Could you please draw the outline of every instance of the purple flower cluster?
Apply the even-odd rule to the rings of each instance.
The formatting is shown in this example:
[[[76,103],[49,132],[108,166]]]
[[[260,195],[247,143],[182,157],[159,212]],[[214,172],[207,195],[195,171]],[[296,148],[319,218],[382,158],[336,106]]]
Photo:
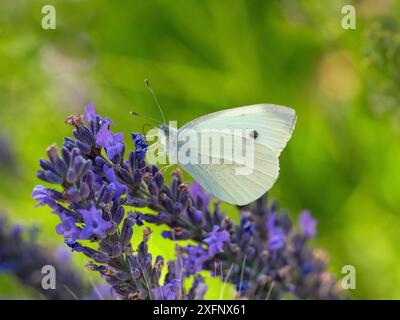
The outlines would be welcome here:
[[[59,190],[37,185],[32,193],[39,205],[47,205],[60,217],[60,223],[56,228],[57,233],[64,236],[66,243],[75,251],[82,252],[91,259],[88,268],[99,272],[122,299],[202,299],[206,291],[204,280],[198,273],[204,270],[235,285],[240,297],[254,299],[278,299],[285,295],[291,295],[296,298],[332,299],[341,298],[336,279],[326,269],[327,262],[325,256],[307,246],[308,240],[315,236],[316,222],[307,211],[299,217],[299,227],[293,227],[288,214],[278,214],[276,205],[268,206],[264,197],[253,204],[240,208],[240,224],[235,224],[221,209],[218,201],[211,203],[211,198],[197,183],[187,184],[183,182],[182,173],[178,169],[174,171],[169,185],[166,184],[164,176],[156,166],[145,162],[147,143],[143,136],[133,133],[132,137],[135,150],[129,152],[125,160],[125,146],[122,133],[112,133],[110,128],[112,121],[99,116],[91,103],[84,112],[84,117],[78,115],[68,116],[67,123],[76,127],[73,131],[74,138],[65,138],[60,153],[54,145],[47,150],[48,160],[40,160],[41,169],[37,175],[43,181],[61,186]],[[134,254],[131,244],[133,225],[141,226],[145,224],[164,225],[163,237],[174,241],[191,240],[195,245],[177,246],[175,260],[168,263],[168,272],[163,282],[160,275],[164,262],[163,257],[156,257],[154,261],[148,251],[147,242],[151,232],[148,227],[144,227],[143,240]],[[193,276],[192,286],[187,291],[183,284],[186,278]],[[93,244],[85,247],[79,240],[90,240]],[[147,208],[157,213],[143,213]]]
[[[84,283],[80,274],[72,268],[69,259],[63,254],[58,254],[38,245],[36,240],[37,228],[31,227],[26,229],[19,225],[10,225],[4,216],[0,214],[0,274],[5,273],[13,274],[23,285],[34,289],[38,297],[45,297],[46,299],[61,300],[83,299],[89,292],[88,288]],[[55,289],[47,290],[43,289],[41,281],[43,280],[42,268],[47,265],[51,265],[56,269]]]
[[[77,115],[68,117],[67,122],[75,127],[73,131],[74,138],[66,138],[60,153],[55,145],[47,149],[48,160],[40,160],[41,169],[37,174],[38,178],[48,183],[60,185],[61,191],[39,185],[34,188],[32,196],[38,201],[38,205],[48,205],[60,219],[60,223],[56,226],[57,233],[63,236],[67,245],[74,251],[81,252],[92,260],[86,265],[88,269],[99,272],[118,295],[124,299],[172,298],[172,292],[184,300],[190,294],[184,291],[184,273],[179,273],[169,266],[169,275],[176,273],[176,277],[168,276],[162,285],[160,279],[165,260],[159,255],[154,261],[148,250],[147,243],[151,233],[149,228],[143,229],[143,239],[135,253],[131,245],[134,225],[142,226],[143,215],[135,210],[126,212],[126,206],[143,206],[154,200],[148,190],[158,191],[162,186],[164,177],[145,165],[144,160],[147,143],[141,135],[132,135],[137,149],[129,153],[128,160],[124,160],[125,146],[122,133],[113,134],[110,129],[111,121],[96,114],[92,103],[85,108],[84,117]],[[79,240],[89,240],[93,245],[83,245]],[[201,282],[197,276],[194,286],[199,286]],[[148,186],[144,190],[144,180]],[[199,294],[196,298],[203,298]]]

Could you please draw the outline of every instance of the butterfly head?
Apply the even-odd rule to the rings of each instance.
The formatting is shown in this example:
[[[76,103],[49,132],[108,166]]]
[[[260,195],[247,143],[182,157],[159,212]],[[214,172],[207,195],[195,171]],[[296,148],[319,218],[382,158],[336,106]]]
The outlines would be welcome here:
[[[159,127],[159,140],[161,144],[166,151],[169,159],[171,160],[175,155],[176,154],[177,138],[177,130],[175,127],[167,125],[168,124],[161,124]]]
[[[168,124],[161,124],[159,127],[160,134],[163,139],[164,137],[166,141],[176,140],[177,136],[177,130],[175,127],[167,125]]]
[[[161,133],[167,137],[168,137],[170,129],[168,125],[166,124],[161,124],[159,128],[160,128],[161,132]]]

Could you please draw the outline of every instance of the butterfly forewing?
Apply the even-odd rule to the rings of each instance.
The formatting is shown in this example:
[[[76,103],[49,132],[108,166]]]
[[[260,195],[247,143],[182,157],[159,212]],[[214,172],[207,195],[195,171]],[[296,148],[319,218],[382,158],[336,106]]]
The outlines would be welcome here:
[[[290,138],[295,124],[296,118],[294,110],[286,107],[264,104],[248,106],[224,110],[203,116],[188,123],[178,130],[177,136],[179,141],[181,137],[188,135],[188,131],[195,132],[198,137],[198,144],[190,144],[190,149],[185,151],[190,152],[190,158],[197,160],[193,162],[183,161],[178,155],[178,163],[191,175],[209,192],[220,199],[233,204],[243,205],[252,202],[261,196],[272,187],[279,174],[279,164],[278,157]],[[218,133],[225,143],[213,144],[204,148],[204,132],[209,132],[213,138]],[[238,150],[243,156],[244,146],[253,145],[251,152],[244,152],[246,158],[234,156]],[[227,152],[227,146],[226,142],[230,139],[237,142],[232,143],[231,152]],[[178,151],[186,146],[178,142]],[[203,160],[208,158],[208,162]]]

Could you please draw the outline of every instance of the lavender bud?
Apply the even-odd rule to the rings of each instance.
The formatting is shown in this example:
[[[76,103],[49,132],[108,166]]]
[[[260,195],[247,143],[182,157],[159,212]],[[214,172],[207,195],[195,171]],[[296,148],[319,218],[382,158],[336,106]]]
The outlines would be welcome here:
[[[71,184],[74,184],[77,178],[77,174],[75,170],[71,168],[69,168],[66,176],[66,181]]]
[[[90,188],[88,184],[86,183],[82,183],[81,187],[80,188],[80,193],[82,198],[85,199],[89,197],[90,193]]]
[[[167,239],[176,240],[185,240],[190,239],[192,238],[192,234],[188,231],[181,228],[175,228],[170,231],[164,231],[162,232],[162,236]]]
[[[175,214],[178,215],[182,213],[185,207],[182,203],[178,202],[175,205]]]
[[[159,173],[158,167],[154,164],[152,165],[151,166],[151,172],[154,177],[158,171]]]
[[[94,186],[92,185],[96,182],[96,178],[94,172],[90,171],[86,173],[87,174],[81,173],[82,181],[86,183],[90,186]]]
[[[107,203],[111,202],[114,196],[115,192],[115,185],[113,184],[111,184],[106,187],[102,196],[101,201],[103,203]]]
[[[121,206],[119,206],[115,211],[113,214],[112,219],[116,226],[118,226],[121,222],[124,216],[124,208]]]
[[[156,257],[155,268],[158,272],[159,276],[161,273],[162,269],[164,265],[164,258],[161,256],[159,255]]]
[[[139,185],[142,179],[142,174],[140,170],[135,170],[133,178],[133,182],[135,185]]]
[[[149,201],[145,199],[139,198],[129,198],[127,202],[127,204],[131,206],[140,208],[145,207],[149,205]]]
[[[75,144],[74,140],[68,137],[66,137],[65,136],[63,145],[66,150],[70,151],[74,148]],[[66,159],[65,157],[64,159]]]
[[[105,185],[103,185],[100,190],[98,198],[98,203],[107,203],[104,200],[105,194],[107,191],[107,186]]]
[[[151,178],[148,178],[146,182],[147,184],[148,189],[150,193],[151,194],[157,196],[158,194],[158,190],[159,192],[157,184],[153,181],[155,180]]]
[[[70,165],[71,157],[71,155],[68,149],[64,147],[61,150],[61,154],[64,161],[68,166]]]
[[[154,174],[154,180],[160,190],[163,189],[164,183],[164,178],[162,174],[159,171]]]
[[[130,153],[129,151],[128,157],[128,161],[130,170],[133,172],[135,168],[135,153],[131,151]]]
[[[91,149],[90,145],[89,145],[78,140],[76,142],[77,147],[78,147],[82,154],[89,154],[91,153]]]
[[[203,223],[203,215],[202,211],[198,210],[195,208],[191,206],[187,208],[187,212],[190,218],[194,224],[201,226]]]
[[[76,172],[78,176],[81,175],[84,165],[84,158],[81,156],[76,156],[73,161],[73,168]]]
[[[91,145],[95,145],[96,143],[95,139],[88,128],[84,127],[79,127],[78,130],[81,134],[81,135],[84,139],[82,140],[87,143],[85,144]]]
[[[110,258],[106,255],[102,253],[98,253],[100,254],[94,254],[91,258],[95,261],[99,263],[106,263],[110,261]]]
[[[48,189],[50,188],[46,189],[47,192],[50,197],[54,200],[59,201],[63,200],[63,194],[60,192],[53,189]]]
[[[59,184],[60,184],[64,181],[63,180],[61,177],[50,171],[46,171],[45,173],[44,171],[44,179],[41,177],[43,177],[42,174],[38,175],[38,179],[39,178],[50,183]]]
[[[41,170],[38,170],[36,174],[37,178],[39,178],[39,179],[47,182],[47,180],[45,172]]]
[[[122,168],[121,168],[117,170],[117,174],[120,179],[124,181],[127,185],[129,185],[133,183],[133,181],[128,171]]]
[[[112,242],[107,240],[104,240],[99,243],[99,245],[100,249],[110,255],[112,255],[113,249],[113,244]]]
[[[164,196],[163,200],[163,204],[167,212],[174,214],[176,212],[175,207],[175,205],[173,201],[169,197],[165,196]]]
[[[181,192],[179,195],[179,200],[178,198],[179,204],[180,202],[183,206],[187,206],[186,205],[189,199],[188,193],[186,192]]]
[[[152,258],[151,254],[149,254],[145,257],[144,258],[142,262],[142,266],[145,271],[147,271],[151,268]]]
[[[96,165],[100,168],[104,168],[105,165],[107,165],[106,161],[101,157],[99,156],[98,155],[95,159],[95,161]]]
[[[149,223],[151,223],[160,224],[161,222],[160,218],[159,220],[159,215],[148,214],[144,214],[143,216],[143,220]]]
[[[44,159],[40,159],[39,164],[43,169],[47,171],[48,170],[52,171],[52,172],[56,173],[56,170],[53,164],[52,164],[48,161]]]
[[[123,248],[124,247],[130,244],[130,241],[132,237],[133,233],[133,220],[128,216],[129,217],[125,218],[123,223],[120,236],[120,240],[122,244]]]
[[[85,163],[81,173],[82,177],[84,175],[91,170],[92,164],[91,160],[87,160]]]
[[[171,185],[170,187],[173,199],[177,199],[178,193],[178,187],[179,183],[177,179],[174,176],[171,181]]]
[[[57,146],[54,144],[47,148],[46,152],[51,162],[53,163],[57,160],[58,156],[58,150]]]
[[[68,171],[68,167],[64,161],[60,158],[57,158],[54,163],[55,168],[58,174],[62,176],[66,175],[67,171]]]
[[[112,256],[114,257],[118,257],[122,254],[123,248],[122,244],[119,242],[115,242],[117,243],[114,243],[112,252]]]

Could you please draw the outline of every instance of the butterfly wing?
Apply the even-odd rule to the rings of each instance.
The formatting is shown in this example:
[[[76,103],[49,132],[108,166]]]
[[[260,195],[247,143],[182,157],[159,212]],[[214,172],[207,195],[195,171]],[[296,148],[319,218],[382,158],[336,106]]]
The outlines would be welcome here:
[[[295,124],[296,118],[294,110],[286,107],[263,104],[233,108],[209,114],[191,121],[178,130],[178,142],[181,136],[185,136],[189,130],[200,132],[206,130],[217,130],[221,133],[226,130],[222,135],[229,135],[232,140],[234,131],[253,132],[253,135],[244,135],[240,138],[244,140],[254,139],[254,151],[251,155],[251,174],[236,174],[248,161],[241,163],[236,158],[230,159],[221,152],[222,157],[215,162],[220,164],[198,162],[194,163],[180,163],[178,158],[178,163],[210,193],[220,199],[233,204],[244,205],[256,200],[272,187],[279,174],[279,164],[278,157],[290,138]],[[199,160],[205,153],[200,147],[191,146],[190,154],[197,153]],[[214,151],[210,157],[214,157]]]

